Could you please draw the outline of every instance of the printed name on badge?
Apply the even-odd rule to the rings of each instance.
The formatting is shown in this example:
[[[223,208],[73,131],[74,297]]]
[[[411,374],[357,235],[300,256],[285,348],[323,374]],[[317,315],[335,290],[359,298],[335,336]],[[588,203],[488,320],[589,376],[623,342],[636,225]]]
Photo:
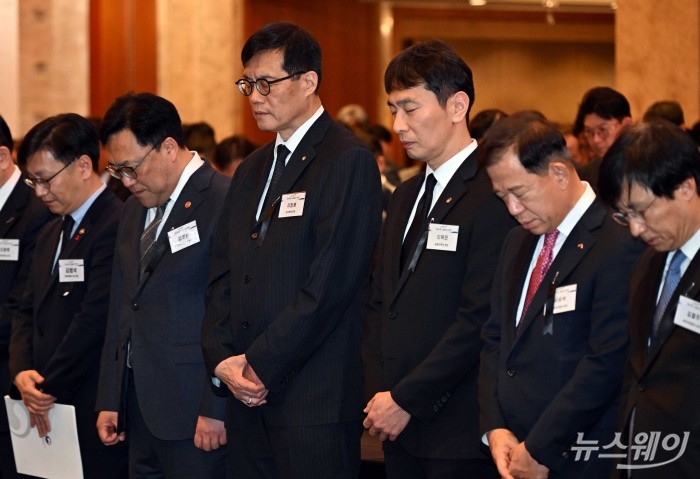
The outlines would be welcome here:
[[[691,299],[685,296],[680,296],[679,299],[678,305],[674,319],[674,324],[694,332],[700,334],[700,302]]]
[[[571,285],[561,286],[555,290],[553,314],[558,314],[575,310],[577,285]]]
[[[430,223],[427,244],[426,248],[431,250],[456,251],[457,247],[458,234],[459,230],[459,225],[454,225]]]
[[[18,261],[19,255],[19,239],[0,239],[0,261]]]
[[[59,277],[59,282],[63,283],[70,282],[84,282],[84,259],[58,259]]]
[[[279,213],[279,218],[294,217],[302,216],[304,207],[306,192],[297,192],[282,195]]]
[[[192,245],[200,242],[196,221],[196,220],[169,231],[168,232],[168,237],[172,253],[175,253]]]

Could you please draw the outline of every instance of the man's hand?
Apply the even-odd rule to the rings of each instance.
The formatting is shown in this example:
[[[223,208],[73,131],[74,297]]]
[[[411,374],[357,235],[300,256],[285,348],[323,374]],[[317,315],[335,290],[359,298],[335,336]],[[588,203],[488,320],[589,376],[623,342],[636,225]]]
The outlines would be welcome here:
[[[32,413],[29,414],[30,418],[30,427],[36,427],[39,437],[44,437],[51,431],[51,427],[48,412],[38,414]]]
[[[266,398],[268,391],[262,383],[247,361],[245,355],[231,356],[219,363],[215,369],[214,374],[227,385],[234,397],[250,407],[259,406],[266,403]]]
[[[521,442],[510,451],[510,464],[508,469],[511,475],[518,479],[547,479],[550,470],[545,466],[540,464],[530,455],[525,446],[525,442]]]
[[[45,413],[45,417],[48,422],[48,411],[52,408],[56,398],[39,390],[37,386],[44,382],[44,378],[35,370],[26,370],[16,374],[14,382],[20,393],[23,401],[29,412],[36,415],[41,415]]]
[[[194,444],[198,448],[208,452],[219,448],[227,443],[226,429],[223,421],[203,416],[199,416],[197,422],[194,440]]]
[[[515,479],[509,470],[510,462],[510,454],[512,449],[518,445],[519,441],[510,430],[504,429],[495,429],[487,432],[487,437],[491,453],[500,475],[504,479]]]
[[[364,428],[369,429],[369,434],[372,436],[380,435],[381,442],[387,439],[394,442],[407,425],[411,417],[409,413],[401,408],[393,399],[390,392],[384,391],[376,394],[368,403],[364,411],[367,415],[363,423]]]
[[[125,440],[126,436],[125,432],[117,433],[118,413],[111,411],[100,411],[98,417],[96,425],[99,438],[105,445],[109,446],[114,445]]]

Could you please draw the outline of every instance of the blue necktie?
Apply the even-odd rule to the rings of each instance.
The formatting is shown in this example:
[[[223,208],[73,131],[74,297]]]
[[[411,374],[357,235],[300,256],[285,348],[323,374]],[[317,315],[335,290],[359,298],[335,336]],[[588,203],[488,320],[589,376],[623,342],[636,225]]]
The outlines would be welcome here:
[[[652,336],[656,334],[657,331],[662,318],[672,296],[680,280],[681,276],[680,269],[682,262],[687,258],[679,248],[674,255],[669,266],[664,283],[664,285],[655,310],[653,320]]]

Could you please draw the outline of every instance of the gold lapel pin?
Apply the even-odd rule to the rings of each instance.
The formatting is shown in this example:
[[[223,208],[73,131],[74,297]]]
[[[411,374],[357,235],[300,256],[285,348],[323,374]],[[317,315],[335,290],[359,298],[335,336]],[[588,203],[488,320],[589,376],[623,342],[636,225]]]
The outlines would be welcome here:
[[[449,198],[445,198],[447,199],[445,200],[447,204],[451,203],[453,199],[452,197],[447,197]]]
[[[186,201],[184,205],[185,208],[187,209],[191,207],[191,201]]]
[[[307,158],[307,157],[305,154],[303,157],[302,155],[301,161],[305,161]]]
[[[80,228],[80,230],[78,232],[79,235],[81,235],[85,234],[85,230],[84,228]]]
[[[581,250],[584,248],[584,244],[582,243],[580,243],[576,246]]]

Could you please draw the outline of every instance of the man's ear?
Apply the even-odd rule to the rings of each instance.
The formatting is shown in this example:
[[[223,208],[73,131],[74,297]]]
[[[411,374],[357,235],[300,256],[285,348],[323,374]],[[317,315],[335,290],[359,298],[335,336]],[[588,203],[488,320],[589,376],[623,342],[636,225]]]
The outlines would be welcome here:
[[[3,171],[9,168],[13,165],[12,154],[8,147],[4,146],[0,146],[0,171]]]
[[[551,161],[548,167],[550,175],[554,178],[556,182],[560,187],[562,189],[566,189],[569,184],[571,173],[570,169],[568,167],[565,163],[558,161]]]
[[[303,83],[304,88],[307,95],[311,94],[315,94],[318,84],[318,74],[314,71],[309,71],[300,75],[300,79]]]
[[[470,103],[469,97],[466,93],[462,91],[458,91],[448,100],[448,104],[451,109],[450,114],[451,112],[453,123],[459,123],[464,122],[469,109]]]

